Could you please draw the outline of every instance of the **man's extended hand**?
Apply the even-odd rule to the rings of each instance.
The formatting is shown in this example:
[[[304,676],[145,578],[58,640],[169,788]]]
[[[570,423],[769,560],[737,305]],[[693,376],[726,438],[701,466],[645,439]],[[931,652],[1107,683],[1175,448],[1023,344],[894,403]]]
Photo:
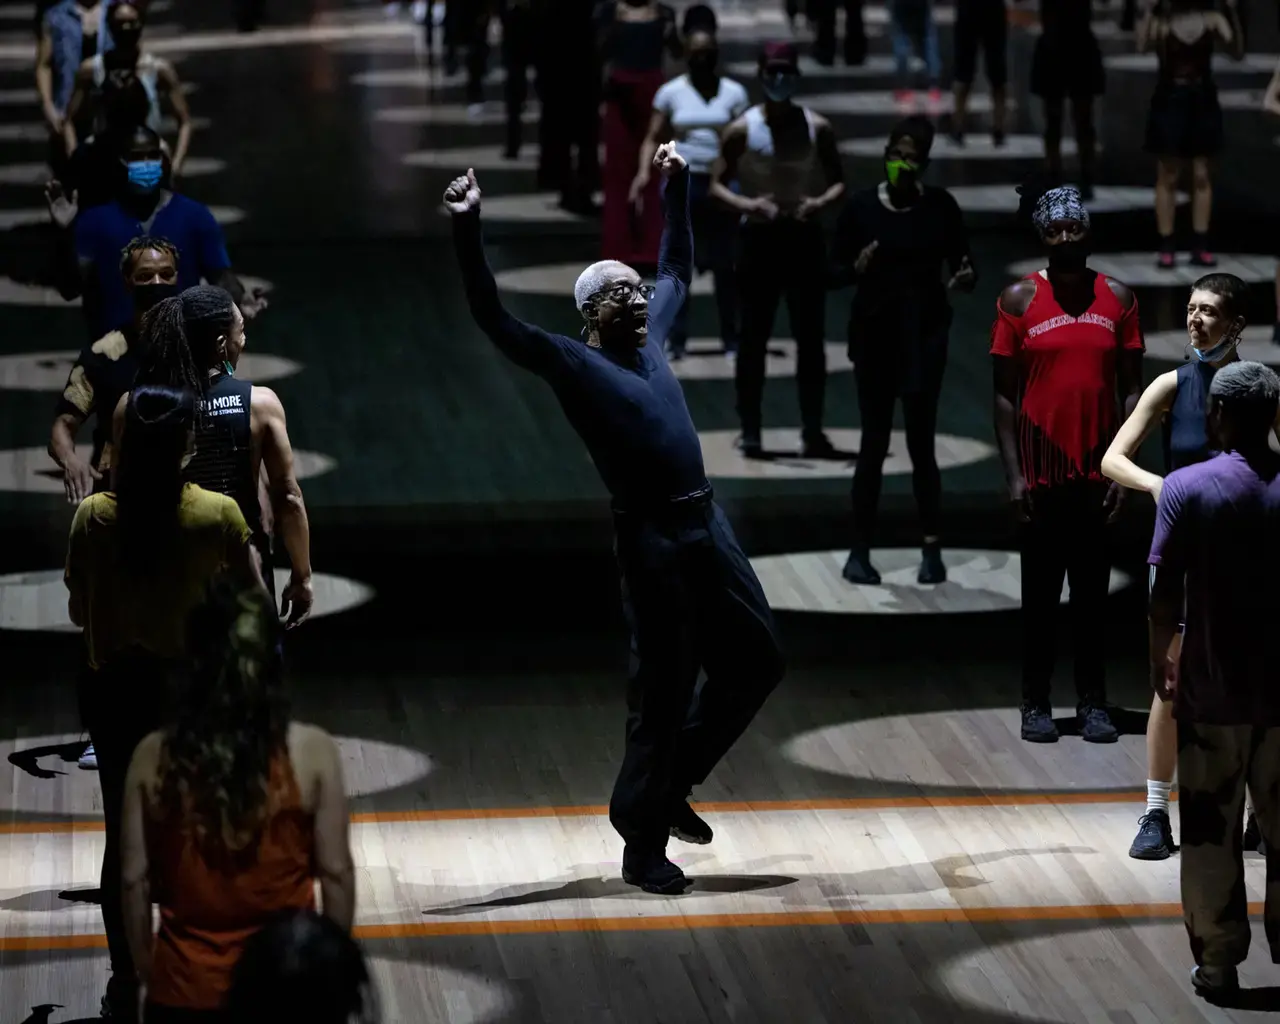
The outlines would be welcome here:
[[[46,184],[45,195],[51,217],[54,223],[61,229],[66,229],[70,227],[78,214],[78,192],[74,191],[68,196],[59,181],[51,180]]]
[[[285,629],[292,629],[303,623],[310,615],[314,601],[314,592],[311,577],[292,576],[281,597],[281,615],[286,618]]]
[[[971,291],[976,283],[976,272],[969,257],[965,255],[962,259],[960,267],[948,282],[948,290]]]
[[[68,503],[78,505],[93,492],[94,482],[102,480],[102,474],[78,455],[73,454],[67,458],[63,465],[64,479],[64,487]]]
[[[653,164],[665,178],[670,178],[687,167],[686,161],[676,152],[676,143],[672,141],[659,146],[655,153]]]
[[[444,204],[450,213],[457,215],[464,214],[478,210],[481,204],[481,192],[473,169],[469,169],[466,175],[456,178],[446,189],[444,195]]]
[[[1106,523],[1112,524],[1119,518],[1126,494],[1126,489],[1114,482],[1110,484],[1104,499],[1103,505],[1107,513]]]

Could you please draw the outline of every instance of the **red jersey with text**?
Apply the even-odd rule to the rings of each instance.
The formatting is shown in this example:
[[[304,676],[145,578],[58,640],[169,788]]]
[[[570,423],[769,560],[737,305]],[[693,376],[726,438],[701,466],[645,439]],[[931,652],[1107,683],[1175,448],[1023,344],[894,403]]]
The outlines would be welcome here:
[[[1017,360],[1021,392],[1018,411],[1019,465],[1029,489],[1049,487],[1075,480],[1103,480],[1100,464],[1117,428],[1117,361],[1120,350],[1144,351],[1136,300],[1126,311],[1102,274],[1095,275],[1093,303],[1079,316],[1068,315],[1057,302],[1047,278],[1038,273],[1027,278],[1036,284],[1035,295],[1023,316],[1012,316],[997,304],[997,318],[992,331],[991,354]]]

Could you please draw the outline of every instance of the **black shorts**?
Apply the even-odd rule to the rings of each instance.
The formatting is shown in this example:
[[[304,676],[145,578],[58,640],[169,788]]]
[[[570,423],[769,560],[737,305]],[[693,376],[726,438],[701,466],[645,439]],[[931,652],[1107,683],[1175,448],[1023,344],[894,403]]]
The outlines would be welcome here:
[[[1146,130],[1145,150],[1150,154],[1163,157],[1185,159],[1215,156],[1222,150],[1224,139],[1224,120],[1215,85],[1208,82],[1182,84],[1176,83],[1159,85],[1151,101]]]
[[[976,77],[978,53],[981,48],[984,55],[984,68],[988,82],[992,89],[1002,89],[1007,83],[1007,16],[1003,0],[958,0],[956,13],[953,76],[955,81],[964,85],[971,85]]]

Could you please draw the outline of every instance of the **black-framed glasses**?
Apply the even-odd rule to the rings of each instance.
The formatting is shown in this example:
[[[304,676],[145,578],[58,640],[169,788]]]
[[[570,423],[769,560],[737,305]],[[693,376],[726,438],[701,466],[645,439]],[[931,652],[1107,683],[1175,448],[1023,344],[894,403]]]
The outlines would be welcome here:
[[[596,296],[597,300],[609,301],[621,305],[628,304],[634,301],[637,296],[643,297],[647,301],[651,299],[655,292],[655,286],[648,284],[641,284],[637,285],[625,282],[621,282],[599,292]]]

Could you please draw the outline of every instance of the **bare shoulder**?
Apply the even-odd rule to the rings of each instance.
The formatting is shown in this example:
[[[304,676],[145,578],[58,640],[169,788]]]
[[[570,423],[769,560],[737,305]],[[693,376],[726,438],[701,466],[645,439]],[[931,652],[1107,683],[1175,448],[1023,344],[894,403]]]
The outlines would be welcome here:
[[[138,744],[133,753],[130,769],[137,781],[150,785],[155,783],[158,778],[160,761],[166,736],[162,729],[150,733]]]
[[[278,417],[283,418],[284,413],[283,406],[277,394],[270,388],[254,385],[251,394],[251,413],[256,417]]]
[[[1104,279],[1115,297],[1120,301],[1123,309],[1128,310],[1133,308],[1135,301],[1135,296],[1132,290],[1128,286],[1117,280],[1109,276],[1104,275]]]
[[[338,760],[338,749],[336,741],[328,732],[317,726],[305,722],[292,721],[289,725],[287,740],[291,757],[296,767],[302,768],[311,773],[320,773],[330,764]]]
[[[1171,370],[1160,374],[1152,380],[1145,394],[1161,408],[1166,408],[1171,405],[1178,387],[1177,370]]]
[[[1001,310],[1010,315],[1019,317],[1025,315],[1036,293],[1037,286],[1034,279],[1024,279],[1008,285],[1002,292],[999,298],[998,303]]]

